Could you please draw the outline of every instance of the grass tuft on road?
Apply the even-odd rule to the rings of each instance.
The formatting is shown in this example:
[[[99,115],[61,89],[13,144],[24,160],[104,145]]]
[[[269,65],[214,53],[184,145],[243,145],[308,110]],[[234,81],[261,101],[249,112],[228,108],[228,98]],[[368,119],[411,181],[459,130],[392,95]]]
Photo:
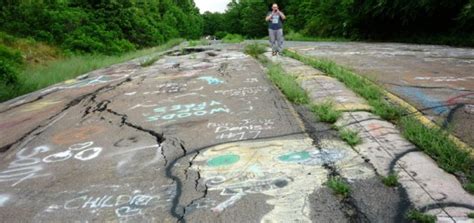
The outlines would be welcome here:
[[[380,86],[358,74],[331,61],[322,59],[316,59],[301,55],[297,53],[285,50],[285,55],[300,61],[306,64],[322,71],[329,76],[336,78],[359,95],[366,99],[373,108],[375,114],[386,120],[396,123],[401,129],[402,134],[419,148],[432,157],[438,164],[443,169],[450,173],[455,174],[461,179],[467,179],[467,182],[463,182],[465,188],[469,193],[474,193],[474,160],[468,151],[461,148],[451,139],[446,131],[439,128],[435,128],[424,125],[421,121],[410,115],[407,108],[392,103],[386,99],[386,93]]]
[[[410,220],[420,223],[435,223],[437,219],[436,216],[425,214],[417,210],[412,210],[407,213],[406,217]]]
[[[326,102],[320,104],[314,105],[311,106],[311,111],[317,116],[320,121],[328,123],[335,123],[341,116],[342,114],[343,113],[335,109],[334,103],[330,101],[326,101]]]
[[[247,54],[255,58],[257,58],[261,55],[266,52],[266,47],[268,47],[264,44],[259,43],[255,42],[256,43],[252,43],[245,46],[244,51]]]
[[[339,131],[339,135],[341,138],[343,140],[349,144],[351,146],[355,146],[361,143],[362,141],[361,137],[358,134],[358,133],[352,130],[344,129],[343,129]]]
[[[394,187],[398,186],[399,182],[398,184],[398,175],[393,173],[385,177],[382,177],[382,180],[383,184],[389,187]]]
[[[331,177],[326,183],[326,184],[336,195],[340,195],[344,198],[347,198],[350,194],[350,186],[339,177]]]
[[[306,93],[299,85],[296,81],[295,78],[285,73],[281,66],[273,64],[269,64],[268,71],[269,76],[272,82],[276,84],[279,89],[281,90],[288,100],[296,104],[307,104],[309,101],[308,95]]]

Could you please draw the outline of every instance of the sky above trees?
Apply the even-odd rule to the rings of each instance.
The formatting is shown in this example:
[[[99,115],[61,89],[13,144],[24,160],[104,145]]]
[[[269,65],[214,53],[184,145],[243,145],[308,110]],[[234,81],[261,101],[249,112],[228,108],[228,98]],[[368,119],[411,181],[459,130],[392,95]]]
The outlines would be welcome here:
[[[214,12],[224,12],[227,7],[227,4],[231,1],[229,0],[195,0],[195,3],[198,8],[199,8],[201,13],[203,13],[207,11]]]

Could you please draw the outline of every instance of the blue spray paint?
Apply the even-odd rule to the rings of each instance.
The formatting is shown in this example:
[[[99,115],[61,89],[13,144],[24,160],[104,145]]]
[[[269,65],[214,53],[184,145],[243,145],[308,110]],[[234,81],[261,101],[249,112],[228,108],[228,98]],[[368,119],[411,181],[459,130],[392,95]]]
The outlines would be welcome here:
[[[428,108],[432,108],[433,111],[438,115],[449,112],[449,110],[448,106],[441,102],[437,99],[432,97],[421,90],[417,88],[413,87],[396,87],[396,91],[408,97],[413,99],[421,104],[423,107]]]

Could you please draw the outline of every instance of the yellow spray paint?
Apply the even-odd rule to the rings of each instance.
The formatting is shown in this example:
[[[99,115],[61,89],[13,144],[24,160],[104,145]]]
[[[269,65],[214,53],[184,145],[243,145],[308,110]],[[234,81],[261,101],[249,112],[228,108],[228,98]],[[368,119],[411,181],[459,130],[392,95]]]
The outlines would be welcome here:
[[[275,207],[262,218],[260,222],[310,222],[310,207],[308,196],[323,186],[327,179],[328,172],[322,165],[326,163],[333,163],[342,170],[349,170],[348,175],[352,178],[362,178],[373,176],[372,172],[363,168],[361,173],[360,163],[364,161],[360,159],[354,159],[358,156],[348,146],[341,142],[322,141],[322,150],[314,147],[312,139],[302,135],[302,138],[249,142],[243,142],[220,145],[209,149],[197,156],[193,166],[195,170],[199,171],[202,178],[210,191],[220,191],[220,195],[224,196],[228,199],[211,209],[216,212],[221,212],[228,208],[244,197],[254,194],[262,194],[272,197],[265,202]]]

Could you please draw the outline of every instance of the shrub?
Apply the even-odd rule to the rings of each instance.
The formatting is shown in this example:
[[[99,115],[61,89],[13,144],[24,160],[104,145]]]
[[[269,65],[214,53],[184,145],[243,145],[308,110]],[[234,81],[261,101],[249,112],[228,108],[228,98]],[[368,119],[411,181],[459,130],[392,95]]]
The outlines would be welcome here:
[[[215,33],[216,38],[219,39],[223,39],[226,35],[227,37],[228,33],[223,31],[219,31]]]
[[[222,42],[227,43],[239,43],[244,41],[244,37],[238,34],[227,34],[222,40]]]

